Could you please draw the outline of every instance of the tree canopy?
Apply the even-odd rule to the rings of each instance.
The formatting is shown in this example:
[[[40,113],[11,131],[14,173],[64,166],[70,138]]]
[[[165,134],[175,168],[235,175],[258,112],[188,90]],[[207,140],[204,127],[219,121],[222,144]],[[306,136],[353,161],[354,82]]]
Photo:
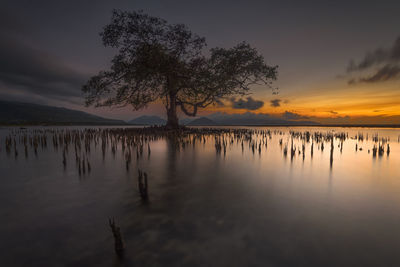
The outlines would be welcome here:
[[[178,121],[176,113],[179,106],[187,116],[195,116],[199,108],[204,108],[212,104],[220,102],[224,97],[235,95],[244,95],[248,93],[252,85],[261,84],[271,86],[272,81],[277,79],[277,66],[270,66],[265,63],[262,55],[248,44],[244,42],[228,49],[218,47],[205,51],[206,43],[205,39],[193,33],[183,24],[168,24],[165,20],[145,14],[141,11],[134,11],[130,12],[113,10],[111,21],[100,33],[104,46],[115,48],[117,52],[111,62],[111,68],[105,71],[101,71],[90,79],[82,88],[86,99],[86,105],[105,106],[121,106],[131,105],[135,111],[141,109],[153,102],[161,99],[166,108],[168,117],[168,127],[178,127]]]

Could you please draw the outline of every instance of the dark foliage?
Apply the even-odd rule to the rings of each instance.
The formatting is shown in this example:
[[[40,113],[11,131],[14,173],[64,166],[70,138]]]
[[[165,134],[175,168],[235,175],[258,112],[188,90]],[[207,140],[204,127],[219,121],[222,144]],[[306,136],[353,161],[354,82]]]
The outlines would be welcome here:
[[[199,108],[204,108],[211,104],[216,103],[224,97],[232,95],[247,95],[251,85],[264,84],[271,86],[271,82],[277,78],[277,66],[272,67],[265,64],[264,59],[255,49],[245,42],[241,43],[230,49],[220,48],[212,48],[206,57],[204,53],[206,44],[205,39],[193,33],[183,24],[168,24],[165,20],[147,15],[141,12],[127,12],[114,10],[110,24],[105,26],[101,34],[103,45],[115,48],[118,52],[112,60],[112,65],[110,70],[100,72],[89,80],[83,87],[87,105],[104,106],[123,106],[130,105],[136,110],[144,108],[150,103],[161,99],[167,108],[168,121],[167,125],[174,128],[178,126],[178,121],[176,113],[178,105],[186,115],[195,116]]]

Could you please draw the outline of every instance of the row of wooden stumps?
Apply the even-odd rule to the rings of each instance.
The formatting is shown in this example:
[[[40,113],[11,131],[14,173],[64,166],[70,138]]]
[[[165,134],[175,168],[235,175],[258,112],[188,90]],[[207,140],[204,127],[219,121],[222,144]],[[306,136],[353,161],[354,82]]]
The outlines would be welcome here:
[[[114,217],[113,219],[109,218],[109,225],[113,234],[114,240],[115,251],[119,258],[123,257],[125,247],[119,226],[116,225]],[[138,173],[138,183],[139,191],[142,201],[148,201],[148,178],[147,173],[142,171],[139,168]]]

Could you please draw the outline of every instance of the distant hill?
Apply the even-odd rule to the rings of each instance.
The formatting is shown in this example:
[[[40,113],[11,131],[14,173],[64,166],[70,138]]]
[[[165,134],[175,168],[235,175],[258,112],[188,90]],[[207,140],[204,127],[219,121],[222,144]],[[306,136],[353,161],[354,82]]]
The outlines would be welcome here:
[[[211,114],[207,116],[201,117],[197,119],[193,119],[186,117],[180,120],[180,124],[188,126],[275,126],[273,125],[285,126],[308,125],[306,126],[321,125],[318,123],[313,121],[301,120],[297,120],[285,119],[281,117],[278,117],[267,114],[258,114],[249,112],[241,114],[231,114],[225,113],[217,112]]]
[[[84,112],[65,108],[55,107],[35,104],[4,101],[0,101],[0,124],[7,125],[16,124],[21,125],[25,124],[30,125],[41,125],[45,124],[50,125],[124,125],[127,123],[121,120],[116,120],[104,118]]]
[[[201,117],[199,118],[194,120],[188,123],[187,122],[187,126],[211,126],[218,125],[214,121],[206,117]]]
[[[277,117],[267,114],[257,114],[249,112],[241,114],[231,114],[221,113],[217,112],[206,116],[211,120],[217,125],[238,126],[256,126],[279,125],[319,125],[319,123],[311,121],[294,120],[290,120]]]
[[[167,121],[157,116],[150,116],[144,115],[139,117],[138,117],[127,122],[130,124],[141,125],[165,125]]]
[[[188,125],[188,122],[189,124],[192,120],[193,122],[193,118],[185,117],[186,118],[179,119],[179,124],[182,125]]]

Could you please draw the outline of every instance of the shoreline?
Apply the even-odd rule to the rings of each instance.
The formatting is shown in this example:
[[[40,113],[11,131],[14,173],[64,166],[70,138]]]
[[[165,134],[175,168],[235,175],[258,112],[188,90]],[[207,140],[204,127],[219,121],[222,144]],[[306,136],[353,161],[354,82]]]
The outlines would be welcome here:
[[[387,128],[400,129],[400,124],[359,124],[361,125],[353,124],[342,124],[344,125],[336,124],[321,124],[317,125],[313,124],[297,124],[293,125],[283,124],[278,124],[256,125],[231,125],[225,124],[227,125],[181,125],[187,127],[208,127],[212,128],[221,127],[287,127],[322,127],[327,128],[331,127],[338,128]],[[0,124],[0,127],[35,127],[68,126],[101,126],[120,127],[135,126],[150,127],[155,125],[141,124],[112,124],[90,123],[51,123],[49,124],[33,123],[31,124]]]

